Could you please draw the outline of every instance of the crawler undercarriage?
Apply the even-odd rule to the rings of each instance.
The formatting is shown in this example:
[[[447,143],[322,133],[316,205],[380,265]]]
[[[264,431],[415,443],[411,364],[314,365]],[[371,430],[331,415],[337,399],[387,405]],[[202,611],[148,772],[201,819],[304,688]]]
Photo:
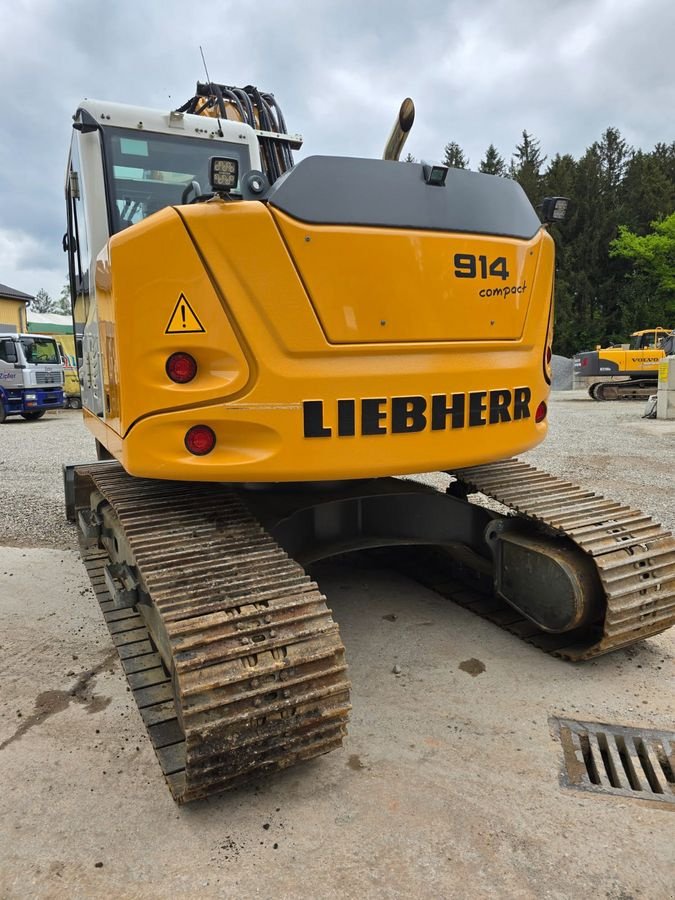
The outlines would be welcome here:
[[[392,546],[414,547],[397,562],[410,576],[550,653],[572,660],[587,659],[657,634],[675,622],[675,539],[646,515],[513,460],[457,471],[446,494],[412,481],[392,478],[308,486],[246,487],[208,483],[188,483],[132,478],[115,462],[65,468],[68,517],[78,523],[84,561],[141,714],[174,798],[181,803],[222,791],[341,746],[350,707],[344,648],[325,598],[302,567],[318,559],[354,550]],[[502,505],[498,513],[466,498],[479,492]]]
[[[646,400],[657,391],[657,378],[644,378],[642,379],[631,379],[596,382],[590,385],[588,392],[592,399],[600,401],[623,400]]]

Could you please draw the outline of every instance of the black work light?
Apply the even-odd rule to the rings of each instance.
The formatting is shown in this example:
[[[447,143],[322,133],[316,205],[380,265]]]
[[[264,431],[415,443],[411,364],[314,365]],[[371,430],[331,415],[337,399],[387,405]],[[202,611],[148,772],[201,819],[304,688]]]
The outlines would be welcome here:
[[[211,187],[214,192],[226,193],[237,187],[239,176],[239,164],[237,159],[234,159],[214,156],[209,159],[209,178]]]
[[[424,178],[427,184],[435,186],[445,186],[448,169],[448,167],[441,165],[423,163],[423,172]]]

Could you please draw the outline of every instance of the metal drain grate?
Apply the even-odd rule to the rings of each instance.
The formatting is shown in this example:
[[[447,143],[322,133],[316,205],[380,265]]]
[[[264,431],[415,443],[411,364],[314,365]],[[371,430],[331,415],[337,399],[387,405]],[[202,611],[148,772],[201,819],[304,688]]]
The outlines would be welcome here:
[[[569,788],[663,802],[675,805],[675,733],[649,729],[643,729],[558,718],[551,718],[550,723],[562,746],[564,755],[564,767],[561,776],[562,785]]]

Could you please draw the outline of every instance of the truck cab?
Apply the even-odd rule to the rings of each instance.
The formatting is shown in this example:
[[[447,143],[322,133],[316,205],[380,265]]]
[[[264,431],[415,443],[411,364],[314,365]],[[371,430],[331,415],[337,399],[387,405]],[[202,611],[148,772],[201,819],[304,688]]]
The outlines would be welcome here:
[[[62,408],[64,404],[64,374],[62,360],[55,340],[51,337],[32,334],[0,333],[0,424],[9,416],[19,415],[28,421],[41,418],[48,409]]]

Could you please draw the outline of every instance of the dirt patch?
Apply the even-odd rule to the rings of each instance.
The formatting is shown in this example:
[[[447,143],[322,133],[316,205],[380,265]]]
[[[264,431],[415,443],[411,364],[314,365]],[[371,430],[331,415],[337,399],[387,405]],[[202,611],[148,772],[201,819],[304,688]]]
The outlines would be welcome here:
[[[474,658],[465,660],[459,664],[458,668],[474,677],[475,677],[486,671],[486,667],[484,663],[478,659]]]
[[[98,665],[80,674],[72,688],[66,691],[62,690],[50,690],[42,692],[36,697],[34,712],[23,720],[14,733],[0,744],[0,751],[21,738],[32,728],[41,724],[47,719],[56,714],[63,711],[74,701],[84,705],[87,712],[92,713],[98,712],[106,708],[110,702],[110,698],[94,694],[90,692],[97,675],[109,666],[117,654],[117,650],[110,650]]]

